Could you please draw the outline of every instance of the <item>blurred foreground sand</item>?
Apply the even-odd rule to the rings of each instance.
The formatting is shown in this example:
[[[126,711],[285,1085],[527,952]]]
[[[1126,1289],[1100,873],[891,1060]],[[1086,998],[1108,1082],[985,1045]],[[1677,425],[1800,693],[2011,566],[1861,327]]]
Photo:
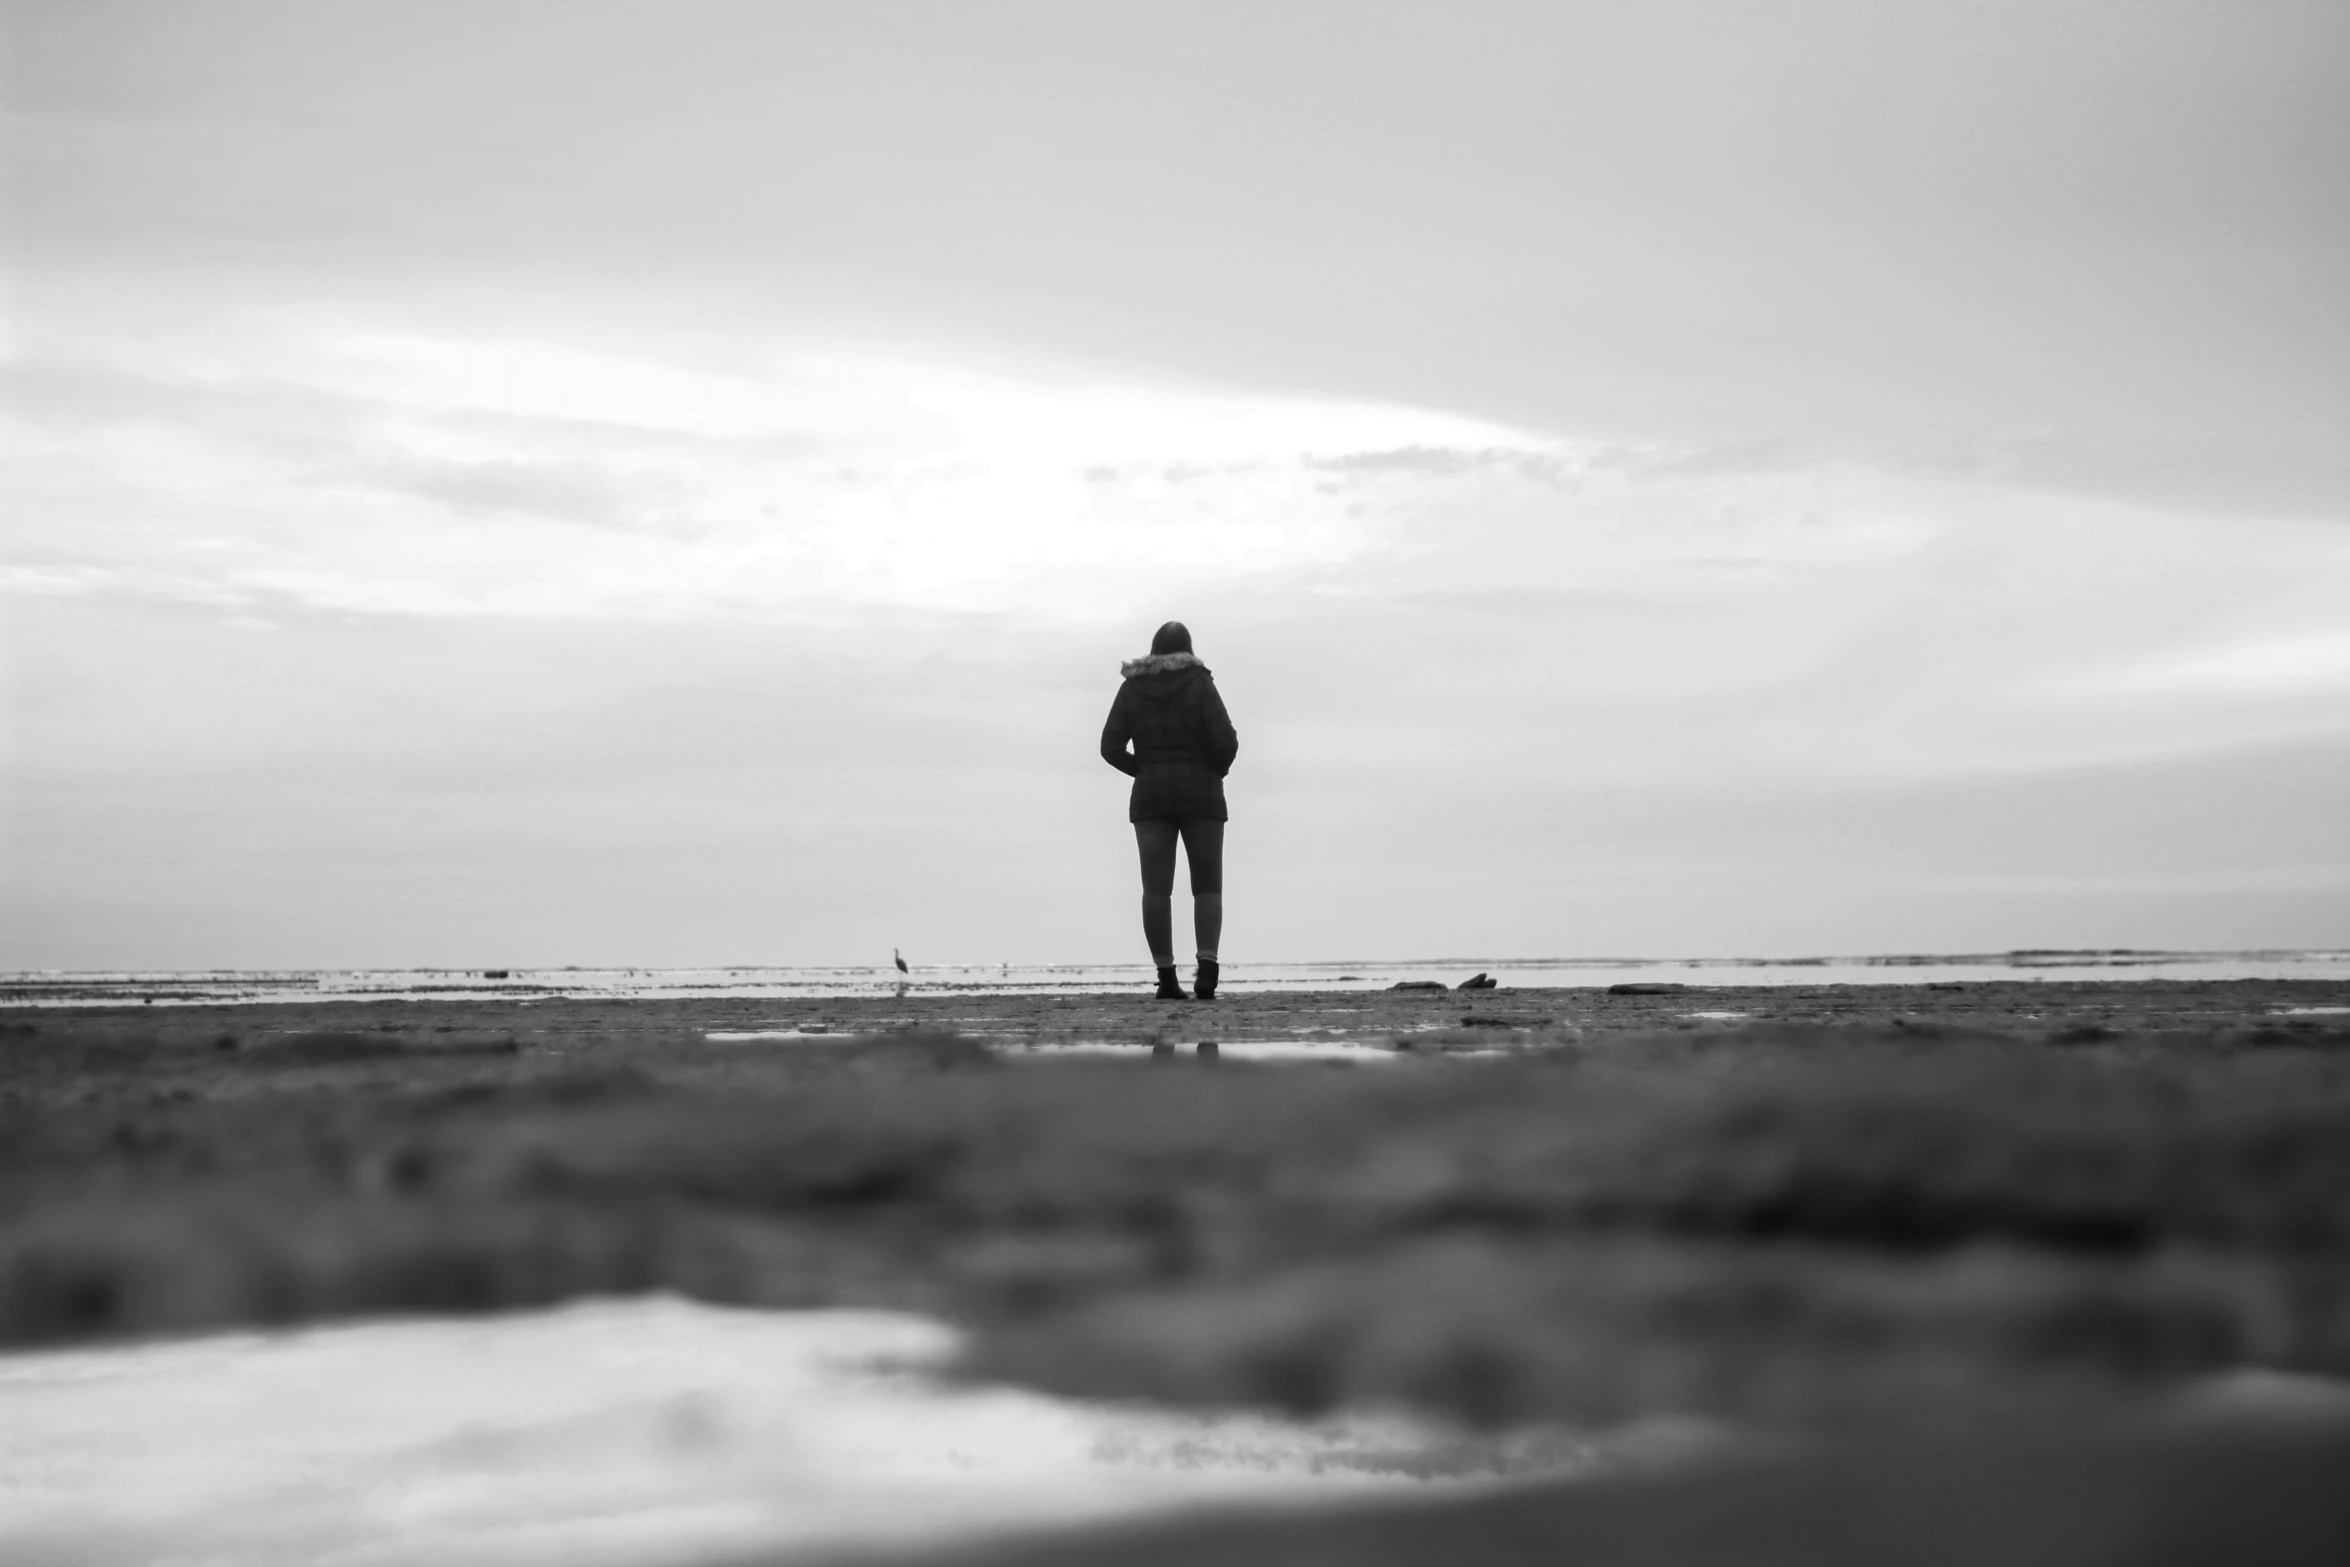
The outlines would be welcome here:
[[[1378,1404],[1501,1432],[1600,1429],[1662,1416],[1722,1420],[1810,1460],[1768,1482],[1709,1473],[1380,1526],[1338,1520],[1224,1539],[1218,1559],[1397,1560],[1413,1528],[1451,1528],[1463,1560],[1517,1560],[1550,1529],[1569,1560],[1868,1560],[1912,1513],[1951,1561],[2028,1559],[2031,1542],[2115,1543],[2114,1521],[2170,1504],[2188,1471],[2221,1476],[2206,1509],[2254,1561],[2260,1516],[2294,1520],[2286,1546],[2336,1522],[2296,1479],[2335,1439],[2325,1424],[2150,1438],[2187,1393],[2248,1370],[2336,1377],[2350,1370],[2350,1034],[2341,982],[2016,984],[1605,995],[1596,991],[1258,995],[1185,1008],[1130,999],[942,996],[795,1002],[401,1003],[0,1013],[0,1336],[20,1346],[361,1315],[498,1311],[655,1290],[737,1305],[913,1308],[969,1332],[958,1374],[1068,1395],[1318,1416]],[[1340,1066],[1151,1056],[1201,1040],[1319,1042]],[[1214,1530],[1117,1545],[1140,1560],[1203,1560]],[[1891,1498],[1851,1537],[1820,1534],[1852,1487]],[[1728,1522],[1729,1555],[1670,1532],[1691,1514],[1673,1496]],[[1956,1527],[1957,1516],[2015,1519],[2015,1537]],[[2004,1458],[2028,1431],[2039,1460]]]

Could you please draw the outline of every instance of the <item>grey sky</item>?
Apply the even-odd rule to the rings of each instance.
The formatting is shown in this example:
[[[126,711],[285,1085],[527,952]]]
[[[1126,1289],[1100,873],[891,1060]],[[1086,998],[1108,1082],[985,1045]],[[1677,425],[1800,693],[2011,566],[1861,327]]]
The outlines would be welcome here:
[[[1239,719],[1234,956],[2350,941],[2350,159],[2350,11],[2336,5],[194,5],[20,2],[7,6],[10,497],[7,948],[25,963],[836,960],[901,940],[942,958],[1119,956],[1131,947],[1118,779],[1089,755],[1115,666],[1166,613],[1193,620]]]

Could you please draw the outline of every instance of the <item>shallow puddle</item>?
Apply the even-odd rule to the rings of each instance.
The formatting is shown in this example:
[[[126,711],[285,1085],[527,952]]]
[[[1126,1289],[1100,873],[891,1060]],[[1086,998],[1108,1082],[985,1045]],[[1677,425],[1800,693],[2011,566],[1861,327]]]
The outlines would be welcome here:
[[[1214,1059],[1252,1061],[1316,1061],[1346,1064],[1391,1062],[1399,1058],[1386,1044],[1371,1045],[1330,1039],[1218,1040],[1210,1054]],[[1069,1055],[1117,1055],[1147,1059],[1153,1055],[1153,1046],[1132,1042],[1074,1041],[1026,1047],[1014,1053],[1042,1057]],[[1199,1040],[1168,1041],[1179,1058],[1200,1056]]]
[[[1397,1057],[1390,1046],[1329,1039],[1219,1040],[1213,1053],[1220,1059],[1353,1062],[1391,1061]],[[1039,1057],[1104,1055],[1148,1059],[1154,1051],[1151,1044],[1138,1041],[1076,1040],[1041,1044],[998,1044],[1006,1055]],[[703,1037],[720,1042],[825,1040],[838,1042],[844,1035],[792,1030],[710,1031]],[[1198,1055],[1199,1040],[1168,1041],[1179,1055]]]
[[[762,1312],[656,1297],[489,1318],[400,1320],[0,1358],[0,1559],[172,1564],[669,1563],[740,1551],[905,1543],[1093,1521],[1176,1506],[1398,1491],[1575,1471],[1598,1462],[1593,1448],[1562,1438],[1494,1443],[1397,1417],[1364,1415],[1304,1424],[1256,1414],[1199,1415],[1081,1403],[1011,1389],[955,1386],[933,1375],[957,1346],[953,1332],[921,1317],[873,1312]]]

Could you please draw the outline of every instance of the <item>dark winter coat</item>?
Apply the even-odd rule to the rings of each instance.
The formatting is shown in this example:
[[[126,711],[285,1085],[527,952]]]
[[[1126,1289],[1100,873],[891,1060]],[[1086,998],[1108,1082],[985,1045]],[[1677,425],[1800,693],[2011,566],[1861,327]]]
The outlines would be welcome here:
[[[1189,652],[1130,659],[1122,665],[1123,680],[1102,732],[1100,748],[1104,761],[1134,778],[1129,807],[1129,821],[1168,818],[1228,819],[1222,781],[1237,755],[1237,736],[1208,668]]]

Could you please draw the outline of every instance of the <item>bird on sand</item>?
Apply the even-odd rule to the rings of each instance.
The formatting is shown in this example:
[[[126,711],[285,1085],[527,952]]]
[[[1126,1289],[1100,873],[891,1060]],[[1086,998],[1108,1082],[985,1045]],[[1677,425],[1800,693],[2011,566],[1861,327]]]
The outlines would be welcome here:
[[[896,967],[901,974],[910,973],[909,967],[897,948],[893,947],[893,959]]]

